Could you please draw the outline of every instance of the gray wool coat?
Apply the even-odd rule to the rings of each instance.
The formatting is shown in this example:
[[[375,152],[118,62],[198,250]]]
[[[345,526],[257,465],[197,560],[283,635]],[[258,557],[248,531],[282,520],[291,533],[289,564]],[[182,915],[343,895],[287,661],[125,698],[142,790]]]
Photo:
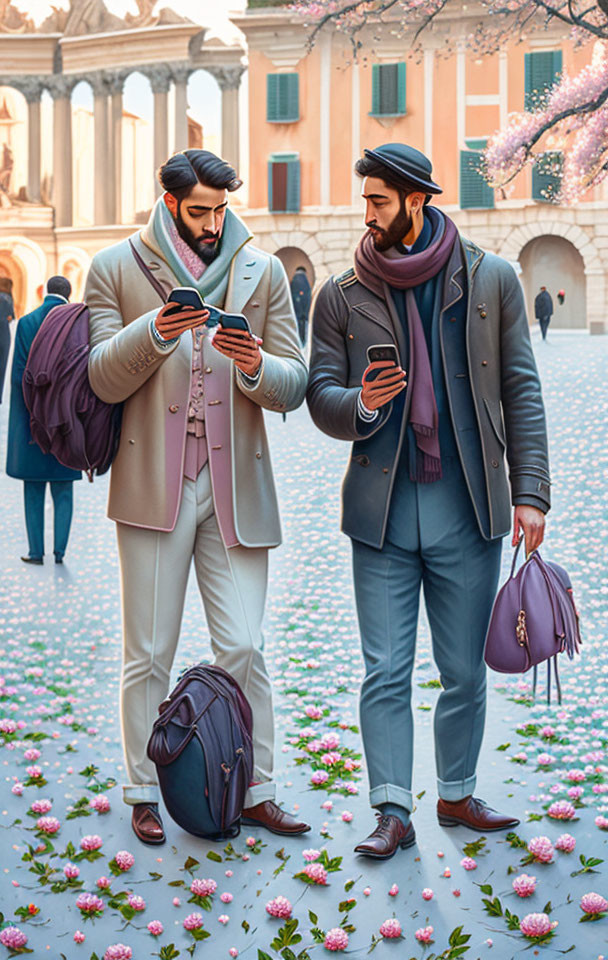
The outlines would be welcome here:
[[[440,324],[440,340],[448,403],[462,466],[483,537],[488,540],[505,536],[511,528],[511,505],[528,504],[547,512],[550,507],[550,484],[546,422],[539,378],[532,350],[522,288],[509,262],[480,248],[460,235],[446,268]],[[357,414],[357,399],[367,362],[366,349],[373,344],[394,342],[401,357],[407,357],[407,344],[387,285],[382,299],[358,282],[352,270],[326,281],[317,298],[313,318],[312,347],[307,401],[313,421],[326,435],[354,442],[342,489],[343,505],[342,530],[350,537],[378,548],[383,546],[391,496],[409,410],[407,390],[402,429],[397,439],[386,427],[393,404],[383,407],[377,420],[365,424]],[[455,357],[444,346],[444,326],[460,307],[466,320],[464,357]],[[468,379],[474,410],[475,443],[468,442],[472,424],[460,422],[465,406],[458,400],[464,377]],[[487,497],[487,509],[479,510],[481,498]],[[466,284],[462,284],[462,270],[466,270]],[[468,303],[460,303],[465,289]]]

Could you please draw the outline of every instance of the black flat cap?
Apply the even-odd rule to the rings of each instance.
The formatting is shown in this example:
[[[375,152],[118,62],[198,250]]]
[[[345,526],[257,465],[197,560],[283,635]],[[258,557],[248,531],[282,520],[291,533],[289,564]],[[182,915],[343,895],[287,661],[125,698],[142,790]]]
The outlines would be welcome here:
[[[432,165],[429,159],[420,151],[406,144],[398,143],[388,143],[373,149],[364,148],[364,155],[379,162],[408,181],[421,186],[427,194],[442,194],[442,188],[432,180]]]

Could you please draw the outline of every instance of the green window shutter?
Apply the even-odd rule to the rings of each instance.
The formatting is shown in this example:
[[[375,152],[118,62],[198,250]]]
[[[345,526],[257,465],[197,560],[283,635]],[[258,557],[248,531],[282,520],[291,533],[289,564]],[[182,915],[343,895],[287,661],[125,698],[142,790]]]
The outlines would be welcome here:
[[[393,116],[404,115],[406,111],[406,63],[397,63],[395,64],[374,64],[372,70],[372,105],[371,116]]]
[[[532,198],[538,202],[551,202],[555,200],[561,188],[562,168],[563,157],[560,151],[547,151],[539,155],[532,169]]]
[[[540,51],[525,54],[525,93],[524,110],[532,110],[542,104],[543,97],[552,87],[562,70],[562,50],[555,51]]]
[[[276,153],[271,155],[268,164],[268,208],[270,212],[278,213],[299,212],[300,208],[300,164],[299,153]]]
[[[287,183],[286,212],[300,212],[300,163],[299,159],[292,159],[287,162]]]
[[[494,192],[484,179],[480,170],[481,155],[480,151],[462,150],[460,154],[460,205],[461,209],[476,208],[486,209],[494,207]]]
[[[299,118],[299,75],[295,73],[285,73],[281,74],[267,74],[267,122],[297,122]]]

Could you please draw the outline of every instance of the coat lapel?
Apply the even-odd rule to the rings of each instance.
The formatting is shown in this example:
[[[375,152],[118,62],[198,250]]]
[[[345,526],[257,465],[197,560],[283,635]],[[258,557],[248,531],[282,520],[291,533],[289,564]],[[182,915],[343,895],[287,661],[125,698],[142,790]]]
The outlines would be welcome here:
[[[227,312],[238,313],[242,312],[243,308],[253,294],[261,279],[268,265],[268,261],[258,253],[252,250],[246,245],[237,252],[233,260],[231,266],[224,308]]]

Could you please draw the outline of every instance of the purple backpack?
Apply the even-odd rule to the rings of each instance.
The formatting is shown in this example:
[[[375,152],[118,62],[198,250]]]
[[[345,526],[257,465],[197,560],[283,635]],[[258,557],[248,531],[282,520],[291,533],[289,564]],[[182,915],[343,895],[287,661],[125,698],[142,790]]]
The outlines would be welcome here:
[[[22,381],[24,401],[29,412],[32,437],[44,453],[51,453],[63,466],[85,471],[92,483],[94,473],[101,475],[109,469],[118,448],[122,410],[122,404],[108,404],[97,398],[90,385],[88,375],[89,341],[89,310],[84,302],[57,305],[47,314],[32,343]]]
[[[568,573],[558,564],[543,560],[535,550],[515,575],[515,565],[523,537],[515,550],[509,578],[500,590],[495,600],[486,639],[485,662],[494,670],[505,673],[523,673],[534,667],[533,687],[536,691],[537,665],[546,660],[548,665],[547,698],[550,701],[550,666],[553,659],[558,698],[561,704],[561,693],[557,664],[557,654],[565,651],[571,660],[579,651],[581,643],[578,614],[574,603],[572,586]]]

